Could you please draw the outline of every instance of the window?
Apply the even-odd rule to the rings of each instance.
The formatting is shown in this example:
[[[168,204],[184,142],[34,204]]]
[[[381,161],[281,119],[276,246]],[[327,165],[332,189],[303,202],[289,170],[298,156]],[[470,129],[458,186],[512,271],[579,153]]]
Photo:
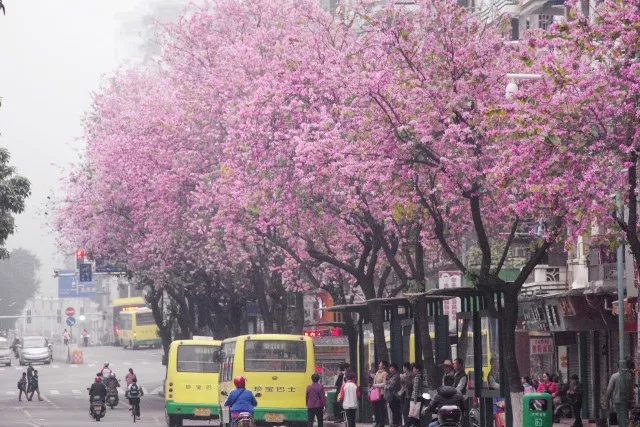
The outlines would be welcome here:
[[[178,347],[177,358],[177,372],[184,372],[215,373],[220,371],[220,363],[216,359],[216,352],[221,348],[217,346],[203,345],[181,345]]]
[[[236,341],[223,344],[221,352],[221,364],[222,362],[220,377],[220,381],[231,381],[233,377],[233,361],[235,354]]]
[[[152,312],[147,312],[143,313],[137,313],[135,314],[136,318],[136,322],[137,326],[141,326],[156,325],[155,320]]]
[[[120,328],[123,330],[131,330],[132,328],[132,316],[129,314],[122,314],[120,320]]]
[[[245,341],[245,371],[250,372],[305,372],[306,368],[306,343],[302,341],[256,340]]]

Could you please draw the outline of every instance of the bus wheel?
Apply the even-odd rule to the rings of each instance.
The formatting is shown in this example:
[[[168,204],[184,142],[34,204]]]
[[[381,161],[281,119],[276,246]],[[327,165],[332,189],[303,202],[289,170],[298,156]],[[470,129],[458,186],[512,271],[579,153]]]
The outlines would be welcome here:
[[[182,418],[178,415],[168,414],[165,411],[165,416],[166,422],[168,427],[181,427],[183,426],[183,422]]]

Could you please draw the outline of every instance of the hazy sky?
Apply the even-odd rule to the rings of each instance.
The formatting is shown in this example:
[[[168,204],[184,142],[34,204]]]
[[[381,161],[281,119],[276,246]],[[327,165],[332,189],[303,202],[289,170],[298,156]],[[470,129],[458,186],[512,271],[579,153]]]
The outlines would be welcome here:
[[[35,253],[42,263],[41,277],[41,293],[46,296],[57,296],[57,282],[52,276],[54,268],[63,266],[63,256],[57,252],[53,233],[46,225],[45,209],[48,195],[60,195],[59,180],[70,163],[76,161],[84,146],[82,139],[81,118],[90,105],[90,93],[98,87],[102,77],[124,63],[135,63],[141,56],[141,36],[152,15],[165,17],[176,14],[188,1],[175,0],[5,0],[6,16],[0,15],[0,96],[2,100],[0,111],[0,144],[11,150],[11,164],[32,183],[32,194],[27,203],[27,210],[17,218],[18,231],[8,240],[8,249],[23,247]]]

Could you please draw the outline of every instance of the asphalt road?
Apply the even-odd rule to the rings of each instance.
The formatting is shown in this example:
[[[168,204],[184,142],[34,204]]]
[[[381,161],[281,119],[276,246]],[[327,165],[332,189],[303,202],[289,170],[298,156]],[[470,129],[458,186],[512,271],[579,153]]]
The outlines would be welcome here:
[[[50,365],[33,364],[38,371],[40,391],[44,401],[37,401],[37,394],[32,401],[18,401],[17,381],[26,367],[19,366],[14,358],[10,367],[0,367],[0,426],[5,427],[62,427],[87,426],[97,422],[89,417],[88,388],[105,361],[109,361],[111,367],[123,384],[125,375],[131,366],[146,394],[141,401],[141,419],[136,424],[156,426],[165,426],[164,413],[164,398],[159,395],[165,375],[165,368],[161,364],[161,350],[146,349],[134,350],[124,350],[118,347],[91,347],[84,349],[84,357],[83,364],[67,364],[66,353],[60,346],[54,348],[54,362]],[[122,388],[119,393],[120,403],[115,409],[107,409],[107,414],[97,425],[112,426],[121,426],[125,423],[133,423]]]

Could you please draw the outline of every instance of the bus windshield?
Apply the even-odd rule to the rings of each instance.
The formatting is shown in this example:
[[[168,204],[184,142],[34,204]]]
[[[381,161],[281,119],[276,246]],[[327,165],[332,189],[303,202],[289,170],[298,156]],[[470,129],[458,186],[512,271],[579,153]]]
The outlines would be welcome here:
[[[220,350],[220,346],[204,345],[179,345],[177,352],[177,371],[180,372],[218,373],[220,369],[220,363],[215,361],[216,352]]]
[[[275,340],[247,340],[245,343],[244,353],[245,359],[244,361],[245,371],[251,372],[305,372],[307,355],[305,342],[301,341]]]

